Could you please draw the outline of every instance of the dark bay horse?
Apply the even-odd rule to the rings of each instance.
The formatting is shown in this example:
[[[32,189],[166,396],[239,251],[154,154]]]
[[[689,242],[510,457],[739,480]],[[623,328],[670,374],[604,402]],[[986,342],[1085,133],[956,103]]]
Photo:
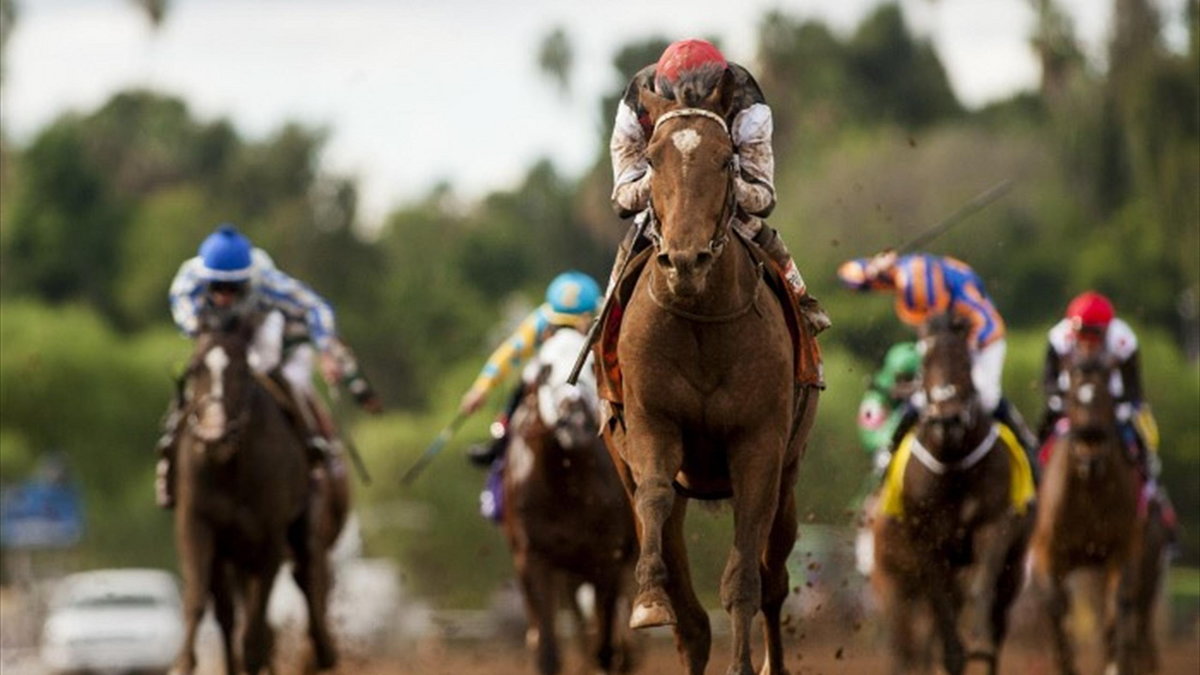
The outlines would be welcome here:
[[[319,668],[333,667],[338,656],[326,622],[327,598],[331,583],[327,551],[339,533],[348,509],[348,487],[343,470],[311,469],[304,445],[275,398],[251,371],[246,357],[255,327],[248,321],[233,321],[200,334],[185,374],[180,403],[188,422],[177,446],[175,529],[184,587],[185,641],[171,673],[190,674],[196,669],[196,631],[210,599],[224,638],[225,672],[256,674],[271,667],[274,636],[266,620],[266,606],[279,568],[290,552],[294,566],[293,575],[307,602],[309,632]],[[238,602],[241,606],[241,643],[236,644],[235,623]]]
[[[630,667],[628,646],[618,637],[622,632],[617,616],[627,614],[628,592],[637,547],[633,516],[599,433],[596,385],[590,366],[584,369],[576,387],[566,380],[585,339],[580,332],[565,327],[545,341],[531,367],[539,372],[512,417],[512,436],[504,473],[505,503],[502,523],[511,548],[536,647],[538,672],[545,674],[558,673],[561,665],[555,627],[560,591],[576,589],[581,582],[593,586],[595,601],[595,639],[591,651],[592,666],[605,673]]]
[[[1007,629],[1007,611],[1022,585],[1024,552],[1033,523],[1031,474],[1023,452],[1010,432],[999,427],[984,410],[972,382],[967,325],[947,315],[932,318],[922,329],[922,387],[927,401],[914,432],[896,448],[874,519],[875,555],[873,578],[887,614],[894,673],[924,670],[928,653],[913,633],[920,611],[930,611],[945,670],[951,674],[964,673],[970,658],[982,661],[990,673],[997,673],[997,660]]]
[[[732,497],[735,537],[720,583],[720,600],[732,618],[732,661],[729,674],[752,674],[750,630],[754,617],[763,611],[767,656],[764,672],[785,673],[781,632],[781,607],[789,592],[786,560],[798,535],[794,490],[803,448],[817,408],[818,389],[795,386],[795,346],[780,305],[772,299],[760,269],[730,226],[736,210],[734,150],[728,127],[730,82],[727,76],[701,100],[669,100],[643,90],[641,100],[655,126],[646,151],[653,168],[650,191],[658,229],[650,234],[656,250],[626,306],[617,351],[623,372],[624,425],[606,426],[606,441],[638,517],[640,553],[635,573],[638,587],[630,623],[635,628],[673,624],[680,654],[689,673],[703,673],[709,657],[711,633],[707,614],[693,591],[683,532],[688,495]]]
[[[1108,660],[1114,659],[1119,674],[1137,671],[1139,644],[1134,614],[1142,578],[1142,524],[1138,517],[1138,485],[1134,466],[1119,435],[1114,401],[1109,388],[1113,365],[1101,355],[1075,359],[1069,366],[1069,386],[1065,404],[1070,431],[1055,441],[1039,493],[1040,510],[1032,544],[1033,570],[1051,622],[1060,672],[1075,673],[1071,645],[1064,623],[1070,605],[1064,578],[1075,570],[1090,569],[1104,574],[1104,605],[1096,614],[1103,619]]]

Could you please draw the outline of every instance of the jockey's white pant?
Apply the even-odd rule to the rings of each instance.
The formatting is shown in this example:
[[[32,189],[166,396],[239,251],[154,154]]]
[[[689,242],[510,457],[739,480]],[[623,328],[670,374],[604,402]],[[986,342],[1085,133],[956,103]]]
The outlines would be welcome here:
[[[995,341],[974,353],[972,366],[971,377],[985,411],[990,414],[994,412],[999,405],[1002,395],[1002,376],[1006,350],[1006,342],[1003,338]]]
[[[277,311],[272,311],[259,325],[249,350],[248,361],[255,373],[266,374],[278,367],[296,397],[312,399],[316,394],[312,382],[312,374],[315,364],[316,353],[312,345],[304,343],[292,348],[285,353],[283,347],[284,327],[285,321],[283,315]]]

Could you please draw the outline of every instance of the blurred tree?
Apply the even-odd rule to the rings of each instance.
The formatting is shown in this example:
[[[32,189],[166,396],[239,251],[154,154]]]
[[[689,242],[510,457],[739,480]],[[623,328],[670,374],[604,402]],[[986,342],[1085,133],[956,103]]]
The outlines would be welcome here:
[[[1044,98],[1054,101],[1067,96],[1072,81],[1084,66],[1085,61],[1074,32],[1074,27],[1070,16],[1063,11],[1056,0],[1030,0],[1037,20],[1031,43],[1040,61],[1042,70],[1041,93]]]
[[[161,25],[169,9],[170,0],[130,0],[145,13],[153,28],[157,30]]]
[[[574,64],[574,51],[569,37],[562,26],[556,26],[542,39],[537,56],[538,65],[543,74],[555,84],[559,92],[564,98],[568,96],[570,92],[572,68]]]
[[[112,288],[123,262],[118,256],[131,204],[112,190],[104,167],[98,164],[87,150],[89,137],[84,124],[77,118],[68,116],[61,119],[39,135],[21,157],[19,182],[13,191],[8,234],[3,251],[3,291],[6,295],[32,293],[55,302],[77,299],[86,300],[112,316],[114,308]]]
[[[862,21],[847,46],[849,63],[858,82],[852,92],[858,99],[855,103],[859,118],[889,120],[911,128],[921,127],[962,113],[962,109],[951,88],[944,69],[935,51],[928,42],[915,39],[906,25],[899,4],[887,3],[880,6]]]
[[[14,0],[0,0],[0,57],[5,53],[8,40],[15,22],[18,16],[17,8]],[[4,80],[4,70],[3,65],[4,59],[0,58],[0,85],[2,85]]]

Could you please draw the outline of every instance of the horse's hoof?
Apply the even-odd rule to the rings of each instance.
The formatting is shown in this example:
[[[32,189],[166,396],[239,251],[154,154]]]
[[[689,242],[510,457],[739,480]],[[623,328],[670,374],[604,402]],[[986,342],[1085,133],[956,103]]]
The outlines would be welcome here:
[[[667,605],[660,602],[638,604],[632,611],[630,621],[630,628],[635,629],[647,628],[659,626],[675,625],[677,621],[673,610]]]

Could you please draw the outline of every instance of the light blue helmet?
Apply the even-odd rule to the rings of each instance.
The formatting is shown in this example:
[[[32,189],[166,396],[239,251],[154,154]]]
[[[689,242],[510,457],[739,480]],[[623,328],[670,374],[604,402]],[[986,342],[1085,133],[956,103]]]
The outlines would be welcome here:
[[[548,286],[546,294],[546,301],[557,312],[568,314],[580,314],[595,311],[599,304],[601,293],[599,286],[590,276],[581,272],[572,270],[558,275]]]
[[[204,275],[208,281],[241,282],[248,281],[251,277],[253,266],[252,243],[232,225],[227,223],[221,225],[201,243],[198,254],[204,266]]]

